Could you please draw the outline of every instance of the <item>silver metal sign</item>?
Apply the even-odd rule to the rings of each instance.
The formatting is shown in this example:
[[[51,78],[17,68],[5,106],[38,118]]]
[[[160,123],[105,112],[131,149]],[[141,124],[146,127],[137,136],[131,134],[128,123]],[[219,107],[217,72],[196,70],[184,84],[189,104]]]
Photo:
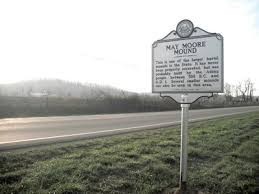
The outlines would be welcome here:
[[[152,93],[160,93],[160,97],[169,97],[181,104],[181,139],[180,162],[180,178],[179,193],[186,193],[187,185],[188,135],[188,117],[190,104],[201,97],[211,97],[214,92],[223,92],[224,86],[223,42],[223,36],[216,33],[210,33],[198,27],[194,28],[193,23],[189,20],[183,20],[178,23],[177,28],[168,34],[167,36],[160,40],[155,41],[152,45]]]
[[[211,93],[216,92],[218,93],[223,92],[224,77],[223,52],[223,38],[220,34],[214,33],[209,33],[197,27],[192,29],[193,24],[188,20],[182,20],[177,27],[177,32],[173,31],[163,39],[154,42],[152,46],[152,93]]]

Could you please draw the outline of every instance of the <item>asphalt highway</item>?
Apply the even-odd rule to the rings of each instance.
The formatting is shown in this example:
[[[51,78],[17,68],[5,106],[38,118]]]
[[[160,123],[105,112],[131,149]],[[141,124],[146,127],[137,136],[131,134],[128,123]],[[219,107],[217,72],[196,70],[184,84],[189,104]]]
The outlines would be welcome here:
[[[141,113],[115,114],[93,115],[70,116],[50,117],[13,118],[11,119],[0,119],[0,150],[4,150],[13,149],[42,144],[46,144],[58,142],[71,141],[88,138],[111,135],[122,133],[127,133],[140,130],[167,127],[180,124],[181,116],[180,110],[178,111],[159,112]],[[248,107],[224,108],[196,110],[190,110],[189,115],[189,122],[193,122],[197,121],[210,119],[255,111],[259,111],[259,106],[252,106]]]

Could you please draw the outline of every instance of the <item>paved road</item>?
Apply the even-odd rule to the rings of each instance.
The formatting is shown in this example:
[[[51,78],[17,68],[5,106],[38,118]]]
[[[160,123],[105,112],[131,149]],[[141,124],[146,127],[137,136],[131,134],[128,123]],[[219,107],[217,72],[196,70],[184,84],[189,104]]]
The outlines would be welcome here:
[[[77,116],[47,117],[22,118],[8,119],[0,119],[0,150],[4,150],[22,147],[30,145],[42,144],[56,142],[69,141],[93,137],[129,132],[139,130],[170,126],[175,125],[180,123],[180,111],[170,111],[168,112],[136,113],[122,114],[89,115]],[[254,111],[259,111],[259,106],[254,106],[250,107],[226,108],[194,110],[190,110],[190,122],[226,116]]]

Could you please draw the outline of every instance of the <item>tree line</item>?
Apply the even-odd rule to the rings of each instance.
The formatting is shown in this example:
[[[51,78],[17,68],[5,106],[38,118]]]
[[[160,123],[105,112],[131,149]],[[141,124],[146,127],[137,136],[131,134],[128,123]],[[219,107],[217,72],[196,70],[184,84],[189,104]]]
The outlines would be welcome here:
[[[250,102],[257,101],[258,103],[258,97],[253,96],[256,89],[255,88],[255,84],[249,78],[247,79],[239,82],[235,85],[232,85],[228,83],[226,83],[224,88],[225,92],[226,100],[228,102],[233,102],[237,101],[245,103]]]
[[[30,82],[26,84],[14,85],[4,88],[0,94],[0,118],[15,117],[42,116],[74,115],[89,114],[123,113],[138,112],[162,111],[179,110],[180,108],[179,104],[169,98],[162,98],[156,94],[140,94],[103,86],[101,88],[97,85],[86,85],[75,83],[59,81],[51,81],[47,82],[44,81],[37,85],[38,82]],[[240,82],[236,85],[225,84],[225,90],[224,94],[215,94],[210,98],[201,98],[191,105],[191,109],[200,108],[225,107],[253,105],[258,104],[258,97],[254,96],[255,87],[253,82],[249,79]]]

